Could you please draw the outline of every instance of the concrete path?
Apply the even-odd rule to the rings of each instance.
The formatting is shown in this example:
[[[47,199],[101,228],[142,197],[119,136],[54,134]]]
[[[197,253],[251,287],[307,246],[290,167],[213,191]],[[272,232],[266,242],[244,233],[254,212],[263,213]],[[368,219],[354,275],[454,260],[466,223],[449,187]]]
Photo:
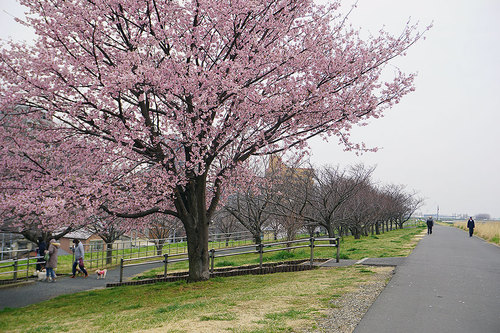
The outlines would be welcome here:
[[[500,247],[487,243],[476,237],[469,238],[468,233],[459,229],[439,225],[434,227],[433,235],[426,235],[420,242],[410,256],[398,266],[392,279],[355,329],[354,333],[418,333],[500,333]]]
[[[0,288],[0,310],[7,307],[12,308],[16,308],[25,306],[47,300],[57,296],[95,289],[106,288],[106,283],[119,282],[119,269],[108,270],[106,279],[98,279],[94,271],[89,270],[89,277],[85,278],[80,276],[73,278],[66,276],[58,277],[57,282],[53,283],[42,282],[38,281],[20,284],[17,286],[7,286]],[[161,266],[161,263],[151,264],[138,266],[128,267],[124,269],[123,278],[124,281],[146,270]]]

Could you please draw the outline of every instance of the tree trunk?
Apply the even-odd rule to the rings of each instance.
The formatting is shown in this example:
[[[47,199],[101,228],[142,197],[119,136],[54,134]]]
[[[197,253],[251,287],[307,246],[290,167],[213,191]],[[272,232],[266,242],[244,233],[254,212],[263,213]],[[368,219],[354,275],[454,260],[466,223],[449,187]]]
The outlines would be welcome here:
[[[189,264],[189,281],[193,282],[196,281],[208,280],[210,277],[208,243],[209,234],[208,230],[210,218],[207,213],[206,204],[206,175],[201,175],[190,180],[183,189],[178,189],[176,197],[174,201],[179,217],[185,228],[187,241]]]
[[[380,235],[380,231],[379,222],[378,220],[375,224],[375,231],[376,235]]]
[[[209,267],[208,238],[208,224],[204,225],[206,226],[200,225],[193,229],[189,228],[186,229],[189,261],[189,281],[196,281],[207,280],[210,278]]]
[[[332,224],[328,224],[327,226],[326,224],[326,229],[328,234],[328,238],[335,238],[335,232],[334,228]],[[334,244],[335,242],[334,240],[330,240],[329,242],[330,244]]]
[[[155,243],[156,248],[157,252],[157,255],[162,255],[163,253],[162,254],[163,250],[163,247],[165,240],[160,240],[156,242]]]
[[[396,220],[396,225],[400,228],[398,229],[403,229],[403,227],[404,221],[402,216],[401,216],[397,219]]]
[[[258,234],[255,234],[253,235],[254,239],[256,245],[257,243],[257,245],[262,243],[261,235],[259,232]]]
[[[113,255],[112,250],[113,252],[113,243],[106,243],[106,263],[107,265],[111,265],[112,263]]]
[[[355,228],[350,228],[352,235],[353,233],[354,239],[360,239],[361,235],[361,233],[357,227],[353,227]]]

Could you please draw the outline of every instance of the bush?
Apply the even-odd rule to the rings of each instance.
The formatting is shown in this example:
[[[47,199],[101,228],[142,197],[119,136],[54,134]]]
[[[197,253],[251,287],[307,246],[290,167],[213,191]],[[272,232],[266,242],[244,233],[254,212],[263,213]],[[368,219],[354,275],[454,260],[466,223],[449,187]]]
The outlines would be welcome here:
[[[277,261],[284,260],[294,258],[296,257],[296,254],[293,252],[285,251],[281,251],[269,257],[268,256],[268,260],[279,260]]]
[[[236,266],[236,263],[232,262],[233,261],[224,260],[223,261],[215,262],[214,265],[215,267],[219,267]]]

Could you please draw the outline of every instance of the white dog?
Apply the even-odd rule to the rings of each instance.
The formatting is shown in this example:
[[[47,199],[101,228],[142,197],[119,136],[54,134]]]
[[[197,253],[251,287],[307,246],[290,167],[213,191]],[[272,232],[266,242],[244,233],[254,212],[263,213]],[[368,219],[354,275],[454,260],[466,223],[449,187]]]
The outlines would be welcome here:
[[[34,275],[38,277],[38,281],[46,281],[47,277],[45,268],[40,271],[36,270]]]
[[[107,269],[98,270],[100,269],[96,270],[97,279],[104,279],[106,278],[107,270]]]

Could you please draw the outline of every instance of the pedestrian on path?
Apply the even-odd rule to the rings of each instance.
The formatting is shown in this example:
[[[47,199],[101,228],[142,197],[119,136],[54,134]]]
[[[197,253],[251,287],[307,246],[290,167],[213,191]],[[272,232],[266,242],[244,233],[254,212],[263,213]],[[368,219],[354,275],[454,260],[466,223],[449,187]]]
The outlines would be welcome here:
[[[469,230],[469,236],[472,237],[473,235],[474,229],[475,227],[475,223],[471,216],[467,223],[467,227]]]
[[[432,217],[429,217],[426,222],[428,230],[427,229],[427,234],[432,234],[433,223],[434,225]]]
[[[42,237],[40,237],[38,238],[37,259],[36,270],[40,271],[44,268],[45,264],[45,262],[43,258],[46,250],[47,250],[47,247],[45,242]]]
[[[48,253],[50,257],[45,266],[46,270],[47,282],[56,282],[56,276],[54,270],[57,266],[58,251],[60,244],[61,243],[57,243],[55,239],[51,239],[49,245],[50,243],[48,250],[45,251],[45,253]]]
[[[74,245],[72,248],[74,255],[75,260],[73,264],[72,270],[72,274],[71,278],[75,278],[77,265],[78,265],[81,271],[85,274],[85,278],[87,278],[88,274],[84,267],[84,249],[83,245],[78,239],[74,239],[73,241]]]

